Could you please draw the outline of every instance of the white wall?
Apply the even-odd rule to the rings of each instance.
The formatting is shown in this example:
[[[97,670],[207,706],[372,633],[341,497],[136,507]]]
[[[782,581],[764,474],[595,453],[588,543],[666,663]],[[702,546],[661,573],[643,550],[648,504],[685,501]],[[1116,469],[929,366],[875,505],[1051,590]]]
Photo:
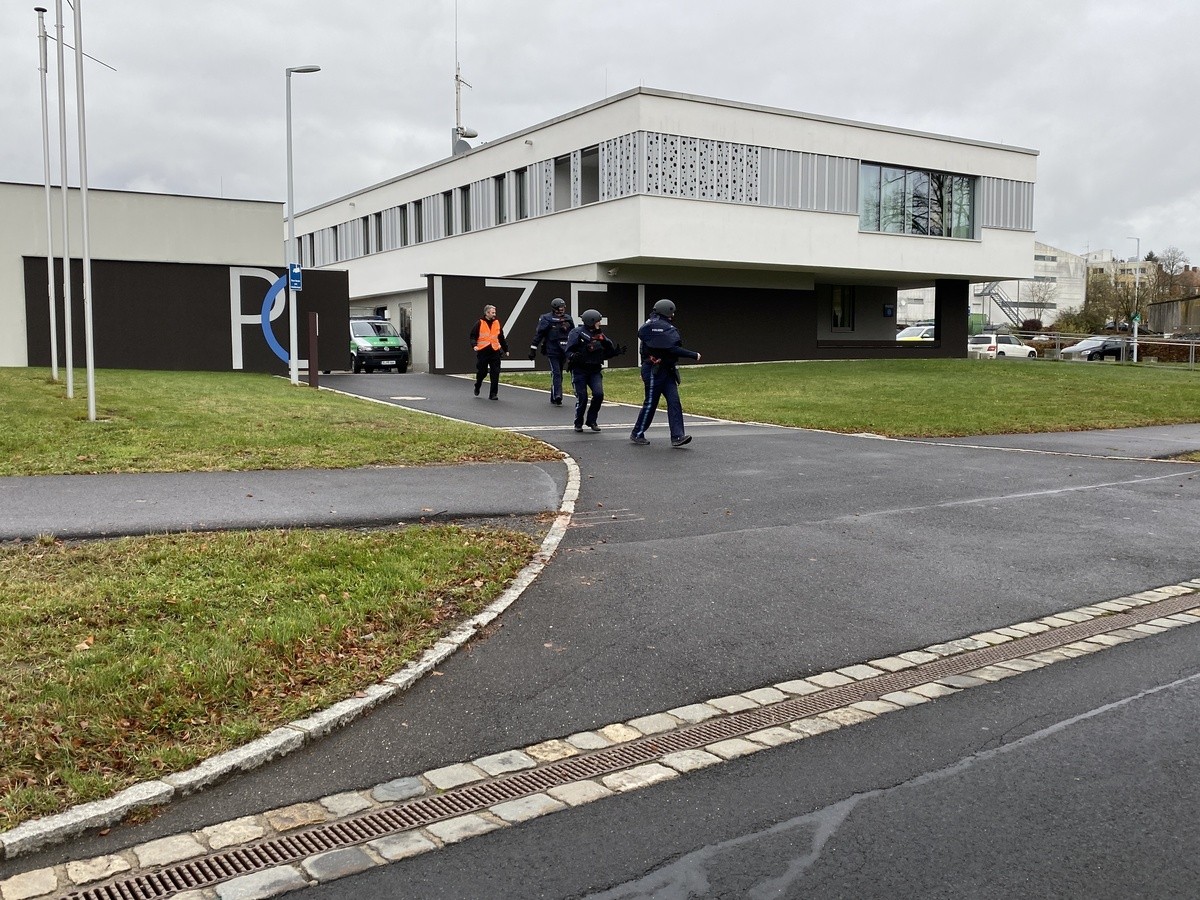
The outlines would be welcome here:
[[[283,265],[280,223],[284,220],[283,203],[163,195],[89,189],[89,248],[92,259],[244,265]],[[27,353],[23,257],[46,257],[47,253],[46,209],[43,185],[0,183],[0,306],[0,366],[27,366]],[[68,191],[71,258],[82,258],[82,231],[78,189]],[[61,256],[61,195],[53,191],[51,209],[55,254]]]

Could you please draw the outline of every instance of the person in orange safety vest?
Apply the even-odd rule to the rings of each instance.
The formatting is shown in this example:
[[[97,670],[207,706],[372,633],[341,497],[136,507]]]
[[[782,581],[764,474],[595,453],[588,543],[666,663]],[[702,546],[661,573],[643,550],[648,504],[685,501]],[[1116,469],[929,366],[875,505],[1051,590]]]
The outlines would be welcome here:
[[[509,349],[502,325],[497,317],[496,306],[488,305],[484,307],[483,318],[478,321],[470,332],[470,338],[477,357],[474,391],[475,396],[479,396],[484,377],[490,374],[490,400],[497,400],[501,357],[509,356]]]

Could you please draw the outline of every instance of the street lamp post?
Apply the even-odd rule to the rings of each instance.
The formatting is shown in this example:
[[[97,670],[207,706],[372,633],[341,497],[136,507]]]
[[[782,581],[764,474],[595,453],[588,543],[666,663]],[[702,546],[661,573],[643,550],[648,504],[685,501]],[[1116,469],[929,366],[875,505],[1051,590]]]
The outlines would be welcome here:
[[[1138,329],[1140,321],[1140,270],[1141,266],[1140,243],[1140,237],[1127,237],[1136,242],[1135,276],[1135,295],[1134,312],[1132,326],[1132,361],[1136,363],[1138,359]]]
[[[294,213],[292,137],[291,92],[291,77],[293,73],[305,74],[319,72],[320,66],[310,65],[285,68],[286,84],[286,130],[288,237],[285,259],[290,271],[290,264],[295,262],[295,236]],[[289,329],[289,372],[291,384],[298,385],[298,354],[297,297],[288,287]]]

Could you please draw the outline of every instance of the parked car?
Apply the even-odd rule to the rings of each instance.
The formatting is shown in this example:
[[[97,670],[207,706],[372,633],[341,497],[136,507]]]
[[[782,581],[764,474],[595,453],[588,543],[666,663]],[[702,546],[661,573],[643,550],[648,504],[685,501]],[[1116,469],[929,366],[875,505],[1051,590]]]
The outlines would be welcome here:
[[[404,374],[408,369],[410,352],[407,344],[390,322],[379,317],[352,317],[350,321],[350,347],[353,373],[372,372],[377,368],[392,369]]]
[[[967,358],[982,359],[992,359],[1005,357],[1036,358],[1036,349],[1025,344],[1013,335],[1005,333],[986,332],[968,337]]]
[[[1094,361],[1103,359],[1110,356],[1118,361],[1124,360],[1131,354],[1129,340],[1121,338],[1108,338],[1101,336],[1094,336],[1062,349],[1059,354],[1062,358]]]
[[[900,342],[921,341],[934,341],[934,336],[935,328],[931,325],[915,325],[904,328],[896,334],[896,340]]]

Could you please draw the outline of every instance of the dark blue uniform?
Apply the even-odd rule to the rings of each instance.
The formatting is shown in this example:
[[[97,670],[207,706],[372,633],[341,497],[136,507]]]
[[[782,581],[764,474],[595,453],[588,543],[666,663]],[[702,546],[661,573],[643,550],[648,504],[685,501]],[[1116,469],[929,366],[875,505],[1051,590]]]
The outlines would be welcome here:
[[[668,420],[672,444],[678,446],[687,441],[684,431],[683,414],[678,392],[679,377],[677,367],[679,358],[699,359],[699,354],[683,347],[680,333],[669,319],[654,312],[639,329],[638,336],[641,343],[641,373],[645,389],[645,399],[631,435],[634,442],[644,442],[646,431],[650,426],[661,397],[666,397]]]
[[[603,362],[621,352],[598,326],[594,331],[583,324],[570,331],[566,347],[567,353],[571,359],[572,382],[576,398],[574,428],[580,432],[585,424],[593,431],[600,431],[596,418],[603,401]],[[591,393],[590,406],[588,396],[589,389]]]
[[[564,312],[561,316],[551,312],[540,315],[534,339],[531,343],[531,360],[538,349],[547,357],[552,376],[551,395],[550,402],[555,405],[561,405],[563,396],[562,383],[562,375],[568,337],[574,325],[572,318]]]

